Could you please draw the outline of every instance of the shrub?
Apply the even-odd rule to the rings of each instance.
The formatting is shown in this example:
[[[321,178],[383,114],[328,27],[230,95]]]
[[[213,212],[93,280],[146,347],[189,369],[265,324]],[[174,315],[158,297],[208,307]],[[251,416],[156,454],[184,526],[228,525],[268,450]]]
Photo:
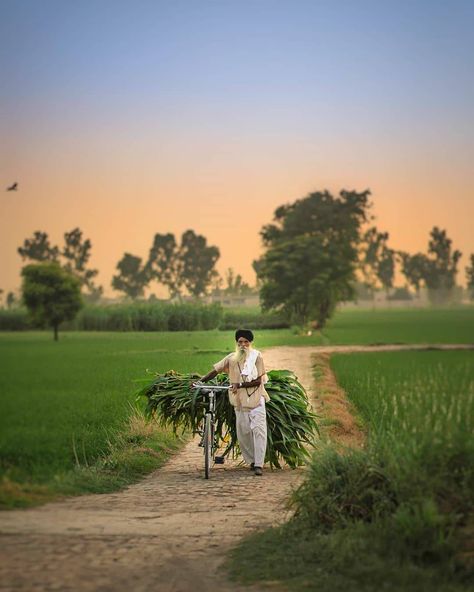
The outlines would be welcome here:
[[[0,309],[0,331],[18,331],[31,329],[32,325],[26,309],[20,308],[6,310],[4,309]]]

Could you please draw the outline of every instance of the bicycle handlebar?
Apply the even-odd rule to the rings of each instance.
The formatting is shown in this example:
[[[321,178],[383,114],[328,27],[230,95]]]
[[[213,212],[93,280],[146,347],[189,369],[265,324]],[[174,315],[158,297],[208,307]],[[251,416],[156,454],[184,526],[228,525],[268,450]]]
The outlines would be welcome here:
[[[194,384],[193,387],[194,389],[205,390],[227,390],[229,389],[231,385],[210,385],[204,384],[200,385],[198,384]]]

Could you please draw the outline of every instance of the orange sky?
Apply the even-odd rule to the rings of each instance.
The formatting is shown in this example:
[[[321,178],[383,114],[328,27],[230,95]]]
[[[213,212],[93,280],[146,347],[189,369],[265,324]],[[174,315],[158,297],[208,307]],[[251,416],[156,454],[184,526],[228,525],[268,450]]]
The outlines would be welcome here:
[[[271,220],[275,208],[283,203],[305,196],[309,191],[327,188],[335,192],[342,188],[371,189],[377,227],[390,233],[390,243],[393,248],[411,251],[426,250],[429,232],[434,224],[446,229],[455,246],[462,251],[461,268],[462,272],[469,253],[474,252],[474,234],[471,229],[474,216],[473,183],[469,184],[467,170],[464,178],[453,172],[453,168],[427,162],[425,168],[409,154],[385,160],[376,148],[356,156],[338,154],[338,146],[323,154],[302,158],[297,146],[286,146],[264,156],[250,146],[201,152],[198,146],[175,161],[164,163],[159,159],[117,149],[112,152],[82,152],[76,147],[75,154],[56,152],[53,160],[47,152],[38,156],[36,166],[18,166],[13,178],[19,180],[20,191],[1,194],[0,251],[2,256],[1,287],[7,290],[18,288],[21,260],[15,249],[36,230],[47,231],[54,243],[62,243],[63,232],[79,226],[93,243],[91,265],[100,270],[99,280],[111,296],[110,281],[117,262],[126,251],[146,258],[155,232],[173,232],[178,236],[189,227],[205,235],[209,243],[217,245],[222,253],[217,267],[222,274],[231,266],[252,284],[255,280],[250,262],[260,253],[259,229]],[[464,284],[464,272],[457,279]]]

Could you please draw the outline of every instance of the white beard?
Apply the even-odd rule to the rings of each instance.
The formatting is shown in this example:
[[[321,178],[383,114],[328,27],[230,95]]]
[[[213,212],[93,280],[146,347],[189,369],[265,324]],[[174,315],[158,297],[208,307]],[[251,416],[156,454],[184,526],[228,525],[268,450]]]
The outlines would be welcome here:
[[[235,355],[235,359],[238,363],[242,365],[245,364],[246,359],[248,354],[248,350],[242,347],[242,351],[238,346],[236,349]]]

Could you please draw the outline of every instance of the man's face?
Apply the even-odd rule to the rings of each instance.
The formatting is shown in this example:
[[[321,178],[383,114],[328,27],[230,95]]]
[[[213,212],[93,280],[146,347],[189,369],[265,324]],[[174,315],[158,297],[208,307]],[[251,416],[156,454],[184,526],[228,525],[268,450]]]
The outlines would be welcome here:
[[[250,346],[251,342],[244,338],[245,337],[240,337],[237,342],[237,345],[240,351],[243,353],[247,352]]]

